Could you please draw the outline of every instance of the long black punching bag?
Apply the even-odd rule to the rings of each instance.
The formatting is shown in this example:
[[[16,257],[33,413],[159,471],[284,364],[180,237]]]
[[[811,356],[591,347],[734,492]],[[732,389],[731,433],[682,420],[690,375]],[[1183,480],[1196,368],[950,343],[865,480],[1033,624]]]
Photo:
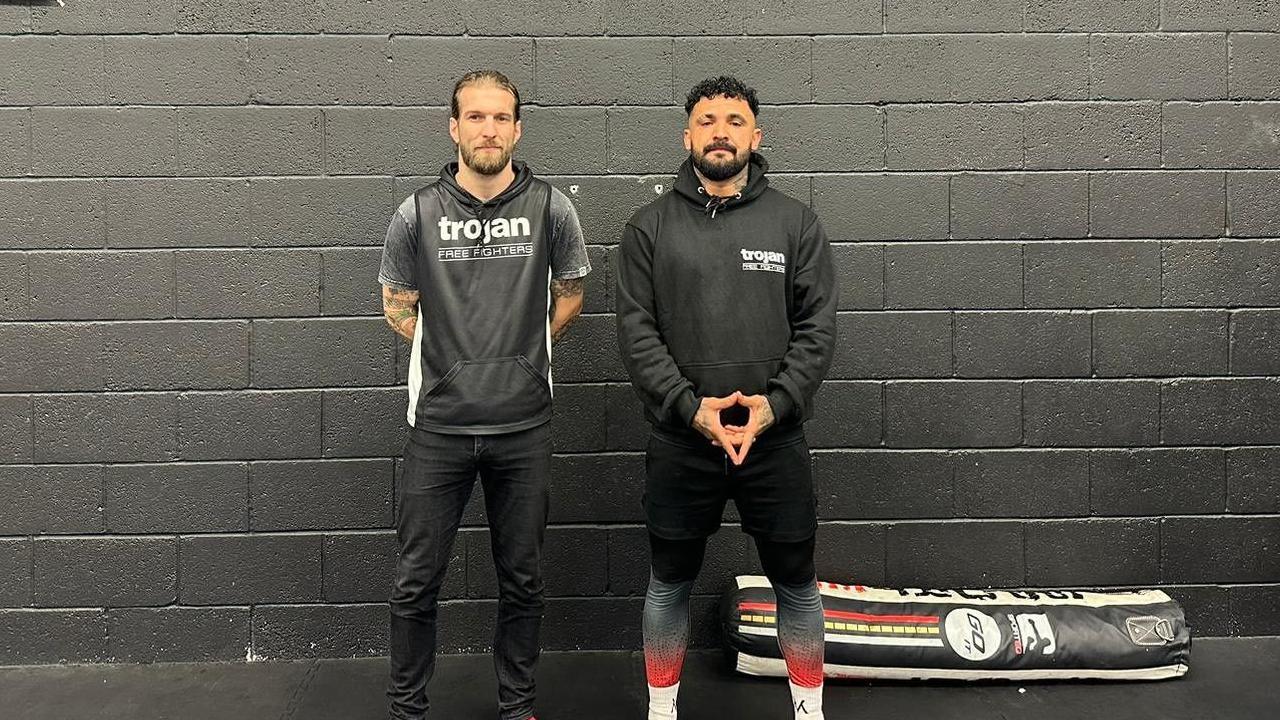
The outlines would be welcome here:
[[[1069,590],[955,590],[889,589],[819,583],[825,614],[825,676],[835,678],[920,679],[974,680],[989,679],[1084,679],[1147,680],[1179,677],[1188,671],[1191,639],[1182,608],[1162,591],[1089,592]],[[736,669],[752,675],[786,676],[786,669],[777,642],[775,597],[766,577],[741,576],[723,601],[723,621],[729,649],[736,653]]]

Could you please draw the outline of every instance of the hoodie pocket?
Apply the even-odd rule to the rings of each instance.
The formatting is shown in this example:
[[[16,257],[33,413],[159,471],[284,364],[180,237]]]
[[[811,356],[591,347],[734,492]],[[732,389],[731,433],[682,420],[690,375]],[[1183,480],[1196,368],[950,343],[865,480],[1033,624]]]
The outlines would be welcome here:
[[[745,395],[763,394],[767,391],[769,379],[776,375],[781,365],[781,356],[758,360],[690,363],[679,363],[680,372],[693,384],[694,394],[700,397],[723,397],[740,390]]]
[[[521,423],[547,411],[550,404],[550,390],[547,382],[523,355],[508,357],[459,361],[428,393],[418,417],[428,423],[454,427],[493,427]]]

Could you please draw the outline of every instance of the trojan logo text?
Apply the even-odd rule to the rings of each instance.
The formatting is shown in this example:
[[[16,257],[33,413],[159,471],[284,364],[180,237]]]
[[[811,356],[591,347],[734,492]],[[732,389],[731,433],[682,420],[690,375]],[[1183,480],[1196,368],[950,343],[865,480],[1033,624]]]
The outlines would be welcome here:
[[[763,271],[785,273],[786,269],[786,259],[783,253],[770,251],[742,249],[740,253],[743,261],[742,270]]]
[[[458,221],[445,216],[438,220],[439,239],[444,243],[466,243],[438,248],[438,259],[442,261],[479,260],[529,256],[533,254],[533,243],[527,239],[532,235],[530,221],[527,217],[493,218],[485,221],[475,218]],[[498,239],[511,239],[516,241],[504,243],[490,242]]]

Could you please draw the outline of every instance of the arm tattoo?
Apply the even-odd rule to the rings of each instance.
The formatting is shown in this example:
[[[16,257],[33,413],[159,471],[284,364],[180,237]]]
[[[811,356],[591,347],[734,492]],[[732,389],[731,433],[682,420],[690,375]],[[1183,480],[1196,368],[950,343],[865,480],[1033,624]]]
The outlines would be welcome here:
[[[389,287],[384,285],[382,293],[385,319],[395,332],[409,341],[413,339],[417,323],[419,292],[415,290],[402,290]]]
[[[551,298],[551,311],[553,319],[551,330],[552,343],[558,342],[563,336],[576,317],[576,312],[569,317],[561,319],[558,325],[555,321],[556,306],[561,298],[580,298],[584,292],[584,278],[574,278],[572,279],[552,280],[550,284]]]
[[[550,287],[553,298],[566,297],[581,295],[584,291],[584,282],[583,278],[572,278],[574,279],[551,280]]]

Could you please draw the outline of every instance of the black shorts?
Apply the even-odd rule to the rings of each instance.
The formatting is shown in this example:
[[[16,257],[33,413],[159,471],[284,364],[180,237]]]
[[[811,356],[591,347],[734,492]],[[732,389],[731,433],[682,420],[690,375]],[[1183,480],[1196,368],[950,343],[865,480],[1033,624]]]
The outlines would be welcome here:
[[[719,529],[727,499],[733,499],[745,532],[774,542],[797,542],[809,539],[817,531],[816,506],[808,447],[802,433],[792,442],[751,447],[744,465],[734,466],[722,450],[705,441],[683,442],[660,433],[652,432],[646,454],[647,479],[644,500],[648,530],[663,539],[682,540],[708,537]]]

